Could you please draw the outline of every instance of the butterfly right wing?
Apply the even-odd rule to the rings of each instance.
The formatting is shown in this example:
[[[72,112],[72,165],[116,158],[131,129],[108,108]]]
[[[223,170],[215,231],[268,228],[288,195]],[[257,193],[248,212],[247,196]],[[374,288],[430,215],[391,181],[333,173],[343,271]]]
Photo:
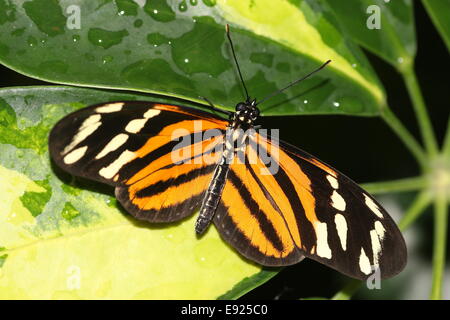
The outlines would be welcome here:
[[[230,166],[230,171],[214,221],[223,239],[232,245],[244,256],[263,265],[270,266],[283,266],[296,263],[305,257],[313,259],[356,279],[365,279],[378,269],[382,278],[388,278],[400,272],[405,267],[407,251],[403,237],[392,219],[376,200],[347,177],[314,157],[286,143],[274,144],[271,139],[257,134],[251,137],[245,149],[244,159],[233,162]]]
[[[215,166],[214,157],[219,156],[224,132],[229,122],[205,112],[190,108],[146,102],[113,102],[105,104],[94,105],[75,112],[67,116],[57,123],[50,133],[49,143],[50,154],[56,164],[73,175],[109,184],[116,187],[116,197],[128,212],[139,219],[155,222],[167,222],[179,220],[192,213],[200,200],[212,176],[212,172]],[[203,140],[205,131],[212,130],[216,135],[210,135]],[[209,157],[209,162],[200,158]]]

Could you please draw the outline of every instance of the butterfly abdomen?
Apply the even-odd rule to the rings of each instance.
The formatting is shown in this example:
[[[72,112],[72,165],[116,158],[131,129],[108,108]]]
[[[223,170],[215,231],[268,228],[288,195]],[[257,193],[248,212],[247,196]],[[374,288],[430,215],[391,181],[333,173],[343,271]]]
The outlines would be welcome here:
[[[225,144],[225,148],[220,161],[214,171],[213,176],[203,199],[202,203],[196,223],[195,228],[197,234],[202,234],[207,229],[213,218],[219,204],[224,186],[226,182],[229,169],[229,165],[233,158],[234,151],[232,145],[228,144]]]

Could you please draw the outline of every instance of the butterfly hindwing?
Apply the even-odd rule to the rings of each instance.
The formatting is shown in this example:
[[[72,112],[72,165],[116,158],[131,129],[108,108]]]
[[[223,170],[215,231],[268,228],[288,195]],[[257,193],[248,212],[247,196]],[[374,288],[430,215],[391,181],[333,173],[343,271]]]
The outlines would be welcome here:
[[[179,220],[192,213],[197,206],[211,178],[214,165],[200,160],[204,153],[220,156],[214,147],[222,143],[222,135],[228,122],[205,112],[190,108],[146,102],[113,102],[88,107],[72,113],[57,123],[50,134],[49,145],[51,156],[58,165],[73,175],[110,184],[116,187],[116,197],[128,212],[140,219],[155,222],[166,222]],[[197,143],[202,148],[196,148],[188,142],[195,135],[202,137],[203,131],[217,129],[217,136]],[[178,159],[171,158],[174,154],[178,155]]]
[[[224,239],[235,247],[245,256],[261,264],[269,266],[281,266],[296,263],[305,256],[318,261],[354,278],[365,279],[379,267],[382,278],[390,277],[402,270],[406,262],[406,249],[403,238],[394,222],[380,205],[368,194],[348,178],[310,155],[286,143],[274,144],[267,138],[255,133],[250,140],[254,140],[246,148],[244,162],[235,161],[230,167],[229,179],[224,189],[221,202],[214,222]],[[269,155],[271,162],[266,162],[260,153]]]

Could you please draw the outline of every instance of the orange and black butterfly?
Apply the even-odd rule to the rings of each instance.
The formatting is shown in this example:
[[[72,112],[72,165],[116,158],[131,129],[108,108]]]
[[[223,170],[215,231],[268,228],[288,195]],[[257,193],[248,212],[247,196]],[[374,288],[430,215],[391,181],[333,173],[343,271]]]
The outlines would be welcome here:
[[[222,238],[247,258],[265,266],[283,266],[295,264],[307,256],[354,278],[365,279],[378,270],[384,279],[401,271],[406,263],[406,249],[403,237],[392,219],[376,200],[347,177],[314,157],[257,129],[254,124],[259,115],[258,102],[247,97],[245,102],[237,103],[235,113],[219,109],[211,105],[211,109],[221,112],[225,117],[188,107],[138,101],[128,102],[122,101],[93,105],[70,114],[58,122],[50,133],[49,144],[50,154],[56,164],[71,174],[102,182],[114,186],[116,198],[129,213],[138,219],[156,223],[164,223],[178,221],[192,214],[196,209],[200,209],[195,229],[201,235],[212,222],[218,230]],[[233,57],[235,52],[228,31]]]

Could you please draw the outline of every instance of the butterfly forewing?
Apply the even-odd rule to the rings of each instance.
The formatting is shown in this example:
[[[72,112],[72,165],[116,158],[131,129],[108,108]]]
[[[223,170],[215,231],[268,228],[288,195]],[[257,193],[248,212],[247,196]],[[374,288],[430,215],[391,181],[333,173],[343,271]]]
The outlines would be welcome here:
[[[214,163],[206,162],[201,159],[204,154],[220,156],[217,146],[222,143],[224,133],[228,122],[204,112],[189,108],[145,102],[113,102],[87,107],[71,114],[57,123],[50,134],[49,145],[51,156],[58,165],[72,174],[116,186],[116,197],[128,212],[140,219],[155,222],[166,222],[179,220],[193,212],[201,198],[211,179]],[[205,141],[199,139],[199,148],[188,142],[202,136],[204,132],[216,128],[218,135]]]

